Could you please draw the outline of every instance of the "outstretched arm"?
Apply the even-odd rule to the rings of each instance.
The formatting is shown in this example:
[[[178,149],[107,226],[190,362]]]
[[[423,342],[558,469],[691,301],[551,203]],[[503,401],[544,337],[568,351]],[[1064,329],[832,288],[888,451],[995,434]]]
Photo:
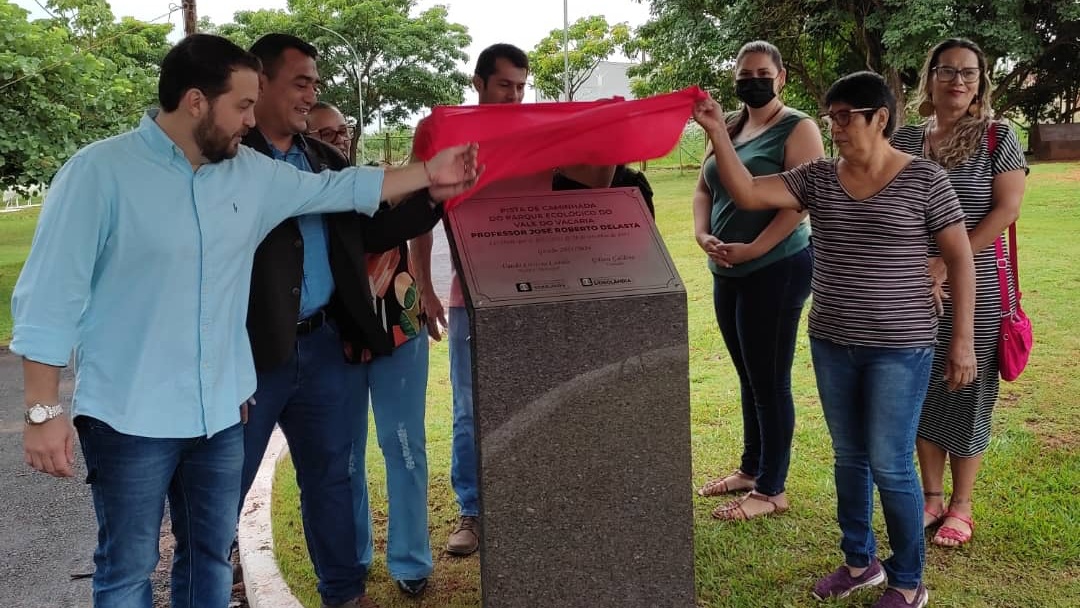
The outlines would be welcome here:
[[[802,210],[802,204],[788,189],[782,179],[775,175],[753,177],[739,159],[727,131],[720,107],[712,98],[699,101],[694,107],[694,118],[704,129],[710,140],[716,156],[717,173],[721,182],[739,208],[748,209],[789,209]]]

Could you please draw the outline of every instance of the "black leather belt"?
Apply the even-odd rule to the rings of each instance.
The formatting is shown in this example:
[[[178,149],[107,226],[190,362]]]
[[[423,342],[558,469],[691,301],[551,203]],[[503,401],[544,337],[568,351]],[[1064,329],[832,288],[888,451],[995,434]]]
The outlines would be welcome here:
[[[325,324],[327,320],[325,309],[320,309],[319,311],[305,319],[298,322],[296,332],[298,336],[306,335],[316,330]]]

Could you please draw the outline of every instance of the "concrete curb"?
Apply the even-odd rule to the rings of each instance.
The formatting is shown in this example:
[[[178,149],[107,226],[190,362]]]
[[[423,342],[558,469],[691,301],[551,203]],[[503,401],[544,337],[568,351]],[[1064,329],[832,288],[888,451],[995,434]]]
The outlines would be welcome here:
[[[249,491],[240,516],[238,532],[240,561],[249,608],[303,608],[288,587],[282,576],[273,553],[273,542],[271,522],[271,500],[274,476],[277,463],[288,454],[286,441],[279,428],[275,428],[252,486]]]

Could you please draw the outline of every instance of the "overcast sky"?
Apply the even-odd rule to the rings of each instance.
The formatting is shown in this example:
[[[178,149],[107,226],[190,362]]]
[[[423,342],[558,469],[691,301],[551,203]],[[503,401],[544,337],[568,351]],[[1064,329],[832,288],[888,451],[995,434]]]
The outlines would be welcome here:
[[[553,29],[563,27],[563,0],[529,0],[518,2],[491,0],[418,0],[420,11],[437,4],[447,5],[450,21],[466,25],[473,42],[466,50],[471,62],[460,67],[467,73],[471,73],[472,63],[483,48],[497,42],[509,42],[529,51]],[[597,14],[604,15],[610,23],[627,22],[632,26],[639,26],[647,20],[649,13],[648,3],[635,0],[568,0],[568,11],[570,23],[581,17]],[[203,0],[196,5],[200,18],[206,16],[216,23],[232,22],[233,13],[240,10],[283,9],[287,6],[286,0]],[[170,5],[180,5],[180,0],[109,0],[113,11],[118,16],[131,16],[148,22],[168,13]],[[45,16],[34,0],[15,0],[15,3],[27,9],[35,16]],[[174,40],[182,34],[182,18],[177,11],[166,19],[175,25]],[[465,103],[476,103],[476,97],[474,92],[468,90]],[[533,100],[533,94],[527,94],[526,100]]]

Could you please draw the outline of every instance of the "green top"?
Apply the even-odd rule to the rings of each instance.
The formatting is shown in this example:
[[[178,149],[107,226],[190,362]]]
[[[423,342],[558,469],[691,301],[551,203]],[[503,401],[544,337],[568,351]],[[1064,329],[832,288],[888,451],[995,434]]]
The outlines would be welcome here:
[[[704,179],[713,197],[711,212],[711,234],[724,242],[751,243],[762,232],[775,217],[777,210],[750,211],[737,208],[718,178],[715,155],[710,155],[703,164]],[[735,144],[737,155],[753,176],[781,173],[784,169],[785,144],[789,135],[799,121],[808,118],[804,113],[791,109],[786,109],[785,114],[778,122],[753,139]],[[791,234],[762,256],[731,268],[722,268],[710,259],[708,263],[711,271],[717,275],[734,277],[745,276],[772,263],[801,251],[809,245],[810,233],[809,223],[803,220]]]

